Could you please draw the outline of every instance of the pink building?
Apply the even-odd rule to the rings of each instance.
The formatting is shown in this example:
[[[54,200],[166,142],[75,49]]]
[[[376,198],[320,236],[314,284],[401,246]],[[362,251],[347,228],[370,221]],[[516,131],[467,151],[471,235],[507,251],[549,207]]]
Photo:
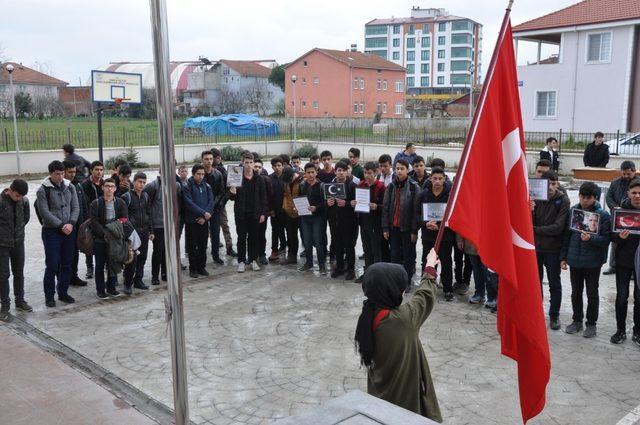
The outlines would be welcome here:
[[[402,118],[405,112],[405,68],[377,56],[354,51],[344,51],[315,48],[292,62],[285,68],[285,103],[287,116],[294,116],[294,104],[297,117],[372,117],[379,111],[383,118]],[[296,75],[295,88],[291,78]]]

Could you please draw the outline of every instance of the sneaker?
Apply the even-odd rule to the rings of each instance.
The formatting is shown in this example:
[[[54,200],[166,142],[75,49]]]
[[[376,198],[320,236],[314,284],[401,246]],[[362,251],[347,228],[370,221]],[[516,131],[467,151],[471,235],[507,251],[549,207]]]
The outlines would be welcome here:
[[[469,303],[472,304],[482,304],[485,300],[484,296],[476,295],[474,295],[469,298]]]
[[[350,270],[346,272],[345,279],[347,281],[353,280],[355,279],[355,275],[354,271]]]
[[[582,330],[583,327],[582,322],[575,322],[575,321],[566,327],[565,332],[569,334],[574,334]]]
[[[233,248],[227,248],[227,255],[231,257],[236,257],[238,256],[237,252],[234,251]]]
[[[270,262],[274,262],[279,260],[279,255],[278,251],[272,250],[272,252],[268,259]]]
[[[251,264],[252,270],[255,271],[260,271],[261,269],[257,261],[254,260]],[[268,265],[268,262],[267,263]]]
[[[640,334],[636,333],[634,333],[632,337],[632,342],[638,346],[640,346]]]
[[[120,295],[120,292],[115,289],[107,289],[106,293],[110,296],[115,297],[116,297]]]
[[[0,321],[7,322],[9,322],[11,317],[9,311],[10,311],[8,307],[4,307],[0,309]]]
[[[55,300],[46,300],[45,305],[48,307],[56,307],[56,303]]]
[[[296,265],[297,263],[297,256],[295,255],[289,255],[284,263],[286,265]]]
[[[359,255],[358,258],[360,260],[364,260],[365,258],[364,252],[363,254]]]
[[[223,243],[220,242],[218,245],[218,248],[222,248],[224,246]]]
[[[15,302],[16,309],[19,310],[27,312],[31,312],[34,310],[33,309],[26,301],[22,300]]]
[[[238,262],[237,271],[238,273],[242,273],[245,272],[246,266],[244,262],[240,262],[239,264]]]
[[[161,280],[162,282],[166,282],[167,280],[167,276],[168,275],[165,274],[161,275]]]
[[[199,274],[194,270],[190,270],[189,275],[192,278],[198,278],[199,276]]]
[[[159,279],[156,277],[157,278],[152,278],[151,280],[151,284],[155,286],[159,285],[160,283]]]
[[[319,274],[322,275],[326,275],[327,271],[326,265],[325,264],[321,264],[320,266],[319,264]]]
[[[363,275],[360,275],[359,277],[354,280],[354,283],[360,284],[363,283]]]
[[[123,289],[123,293],[127,295],[132,295],[133,293],[132,286],[128,285],[125,284]]]
[[[615,268],[610,267],[602,273],[605,275],[609,275],[617,273],[616,272]]]
[[[622,330],[618,330],[615,334],[611,336],[610,341],[613,344],[620,344],[626,340],[626,332]]]
[[[497,306],[497,301],[495,300],[487,300],[485,303],[485,308],[490,309],[492,309]]]
[[[299,270],[297,271],[304,272],[305,272],[313,270],[313,265],[311,264],[305,264],[297,269]]]
[[[597,334],[596,329],[596,325],[586,325],[586,327],[582,335],[585,338],[592,338],[596,336]]]
[[[87,279],[93,279],[94,275],[94,271],[92,267],[87,269],[85,277]]]
[[[550,318],[549,326],[551,330],[559,330],[561,329],[561,325],[559,319],[560,318]]]
[[[98,292],[97,295],[97,297],[101,299],[105,299],[109,297],[108,296],[105,292]]]
[[[81,279],[77,276],[76,276],[72,278],[70,282],[70,286],[75,286],[80,287],[87,286],[87,281]]]
[[[336,269],[331,273],[330,277],[332,278],[336,278],[344,274],[345,274],[345,270],[341,269]]]
[[[197,271],[198,274],[206,277],[210,275],[208,271],[203,267],[204,268],[202,268],[198,270]]]
[[[268,265],[269,263],[269,262],[266,257],[266,255],[262,256],[260,256],[259,261],[260,264],[263,265]]]
[[[63,295],[61,295],[57,298],[61,301],[68,304],[75,303],[75,299],[69,295],[67,294]]]
[[[445,301],[452,301],[454,298],[453,292],[446,292],[445,291],[444,296]]]
[[[454,292],[458,294],[459,295],[465,295],[468,293],[469,285],[464,283],[458,283],[456,282],[453,287]]]
[[[222,259],[218,257],[219,258],[213,258],[213,262],[216,264],[220,265],[224,265],[225,263]]]
[[[150,288],[141,281],[137,281],[133,283],[133,288],[144,290],[148,290]]]

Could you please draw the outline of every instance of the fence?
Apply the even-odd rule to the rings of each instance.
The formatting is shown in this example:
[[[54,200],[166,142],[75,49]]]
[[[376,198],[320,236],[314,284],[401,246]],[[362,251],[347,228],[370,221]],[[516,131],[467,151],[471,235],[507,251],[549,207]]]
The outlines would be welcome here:
[[[409,142],[425,146],[440,146],[464,144],[467,134],[466,128],[452,129],[436,129],[424,126],[414,126],[410,120],[406,120],[400,125],[390,126],[378,133],[374,133],[370,121],[361,123],[345,122],[341,125],[324,125],[320,122],[299,122],[296,128],[296,139],[300,141],[309,140],[316,142],[343,142],[357,144],[367,143],[382,144],[405,144]],[[65,129],[19,129],[18,136],[21,150],[43,150],[60,149],[63,144],[70,143],[77,148],[97,148],[97,129],[76,129],[69,127]],[[175,128],[174,141],[175,145],[200,144],[213,144],[225,142],[285,140],[294,140],[294,124],[280,126],[279,135],[235,136],[205,136],[196,132],[186,132],[180,127]],[[110,127],[103,130],[104,146],[130,148],[138,146],[153,146],[158,144],[157,130],[150,128],[136,128],[138,129]],[[593,133],[568,133],[560,130],[556,132],[525,132],[526,145],[529,150],[538,150],[544,147],[547,137],[554,137],[560,141],[560,152],[583,152],[587,144],[593,140]],[[640,136],[617,132],[605,134],[605,139],[610,145],[611,153],[640,154]],[[14,151],[13,130],[6,126],[0,134],[0,151]]]

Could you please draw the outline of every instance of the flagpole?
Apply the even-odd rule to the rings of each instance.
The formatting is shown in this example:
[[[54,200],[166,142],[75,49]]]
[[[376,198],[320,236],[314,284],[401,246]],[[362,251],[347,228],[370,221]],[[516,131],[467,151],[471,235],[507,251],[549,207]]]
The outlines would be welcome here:
[[[509,20],[511,10],[514,0],[510,0],[506,9],[497,41],[492,56],[488,70],[487,77],[483,85],[477,107],[473,116],[472,122],[464,144],[459,167],[455,177],[443,219],[439,227],[434,248],[437,253],[440,247],[443,235],[453,208],[453,204],[452,200],[456,199],[461,180],[468,158],[471,145],[470,142],[476,133],[479,117],[483,109],[490,83],[492,79],[499,51],[498,47],[504,38]]]

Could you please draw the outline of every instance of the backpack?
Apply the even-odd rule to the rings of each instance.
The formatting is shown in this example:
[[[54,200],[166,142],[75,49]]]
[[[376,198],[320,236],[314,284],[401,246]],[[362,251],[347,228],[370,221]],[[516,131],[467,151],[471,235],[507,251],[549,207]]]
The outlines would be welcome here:
[[[82,252],[87,255],[93,255],[94,245],[94,239],[93,234],[91,229],[92,217],[83,222],[80,226],[77,234],[77,238],[76,242],[78,250]]]
[[[43,225],[43,220],[39,210],[37,196],[34,202],[34,207],[37,218],[40,224]],[[45,197],[47,200],[48,203],[49,201],[49,196],[51,189],[51,187],[42,185],[44,189],[45,193]]]

